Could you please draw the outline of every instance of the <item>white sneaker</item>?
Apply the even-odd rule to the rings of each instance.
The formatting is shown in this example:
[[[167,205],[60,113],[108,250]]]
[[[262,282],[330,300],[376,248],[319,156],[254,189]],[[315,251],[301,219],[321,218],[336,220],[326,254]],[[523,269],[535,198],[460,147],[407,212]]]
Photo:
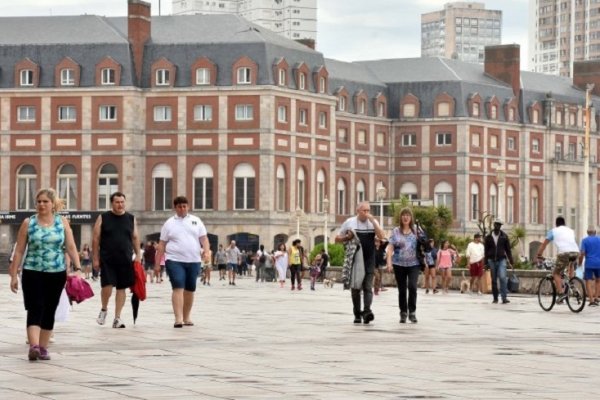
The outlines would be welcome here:
[[[113,322],[112,328],[125,328],[125,324],[119,319],[121,318],[115,318]]]
[[[103,310],[101,310],[96,320],[99,325],[103,325],[105,324],[105,320],[107,315],[107,311]]]
[[[479,290],[477,293],[478,296],[481,296],[482,294],[481,290],[480,292]]]

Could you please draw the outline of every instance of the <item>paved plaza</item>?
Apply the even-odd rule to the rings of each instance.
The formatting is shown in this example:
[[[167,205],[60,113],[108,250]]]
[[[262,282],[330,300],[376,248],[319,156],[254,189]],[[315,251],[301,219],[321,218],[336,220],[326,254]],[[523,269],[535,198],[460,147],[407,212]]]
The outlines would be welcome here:
[[[57,324],[55,342],[51,346],[52,361],[27,362],[22,296],[10,293],[8,275],[0,275],[0,399],[299,399],[569,399],[598,398],[598,376],[600,356],[600,309],[587,307],[581,314],[572,314],[566,306],[559,306],[549,313],[543,312],[532,296],[513,296],[509,305],[491,304],[491,296],[462,295],[456,292],[432,295],[419,291],[417,324],[399,324],[396,288],[391,288],[375,298],[373,308],[376,318],[370,325],[353,325],[350,296],[338,283],[332,290],[319,284],[315,292],[307,290],[292,292],[273,283],[256,284],[253,278],[238,279],[236,288],[226,284],[213,273],[212,287],[199,286],[193,314],[195,326],[173,329],[169,282],[148,285],[148,299],[141,304],[138,322],[133,326],[129,298],[123,314],[127,329],[111,329],[112,307],[104,327],[94,322],[100,307],[99,284],[94,282],[95,297],[74,307],[68,322]]]

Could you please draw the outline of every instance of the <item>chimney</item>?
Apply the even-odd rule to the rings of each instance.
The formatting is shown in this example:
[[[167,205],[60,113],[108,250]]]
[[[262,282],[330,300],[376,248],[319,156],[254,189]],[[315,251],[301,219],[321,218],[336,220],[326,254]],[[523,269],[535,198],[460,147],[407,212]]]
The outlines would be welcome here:
[[[144,53],[144,46],[151,36],[151,4],[140,0],[128,0],[128,39],[131,46],[136,80],[139,85],[141,81]]]
[[[520,90],[520,46],[516,44],[505,45],[485,46],[485,53],[484,70],[486,74],[511,86],[513,90],[513,94],[518,98]]]
[[[575,61],[573,64],[573,85],[584,91],[587,89],[587,84],[595,84],[594,88],[592,89],[592,93],[597,96],[600,96],[600,60],[590,60],[586,61]]]

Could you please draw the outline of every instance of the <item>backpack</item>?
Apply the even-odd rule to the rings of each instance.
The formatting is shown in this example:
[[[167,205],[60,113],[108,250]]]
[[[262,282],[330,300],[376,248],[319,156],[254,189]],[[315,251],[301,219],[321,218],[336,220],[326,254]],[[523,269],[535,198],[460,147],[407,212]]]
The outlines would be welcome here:
[[[264,251],[263,251],[259,258],[259,262],[262,264],[264,264],[266,261],[266,255]]]

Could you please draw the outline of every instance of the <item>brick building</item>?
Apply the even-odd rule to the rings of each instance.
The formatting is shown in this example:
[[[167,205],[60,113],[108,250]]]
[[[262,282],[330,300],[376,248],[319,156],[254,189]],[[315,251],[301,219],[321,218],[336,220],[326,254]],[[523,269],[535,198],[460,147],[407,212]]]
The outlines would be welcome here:
[[[138,0],[129,0],[128,17],[114,18],[91,16],[0,18],[0,186],[0,251],[7,251],[15,237],[19,221],[32,213],[34,192],[41,187],[57,187],[65,200],[78,243],[90,243],[92,225],[98,212],[109,207],[107,196],[117,188],[128,195],[128,209],[136,214],[142,238],[155,238],[166,218],[171,215],[171,199],[176,195],[186,195],[192,203],[192,210],[206,222],[212,245],[234,238],[245,248],[255,248],[259,242],[270,246],[299,234],[310,247],[323,239],[326,218],[329,238],[361,199],[377,202],[377,188],[386,187],[388,199],[405,195],[422,202],[448,205],[454,214],[454,234],[472,234],[476,220],[485,210],[503,216],[510,225],[523,224],[529,233],[526,242],[535,246],[558,212],[564,214],[571,226],[582,231],[579,220],[583,199],[578,195],[584,174],[579,145],[583,142],[584,91],[565,78],[520,71],[518,45],[488,47],[485,66],[438,58],[343,62],[324,58],[322,54],[232,15],[194,15],[151,17],[149,4]],[[592,121],[591,220],[598,224],[597,117]],[[599,75],[600,65],[587,62],[573,81],[581,87]]]

